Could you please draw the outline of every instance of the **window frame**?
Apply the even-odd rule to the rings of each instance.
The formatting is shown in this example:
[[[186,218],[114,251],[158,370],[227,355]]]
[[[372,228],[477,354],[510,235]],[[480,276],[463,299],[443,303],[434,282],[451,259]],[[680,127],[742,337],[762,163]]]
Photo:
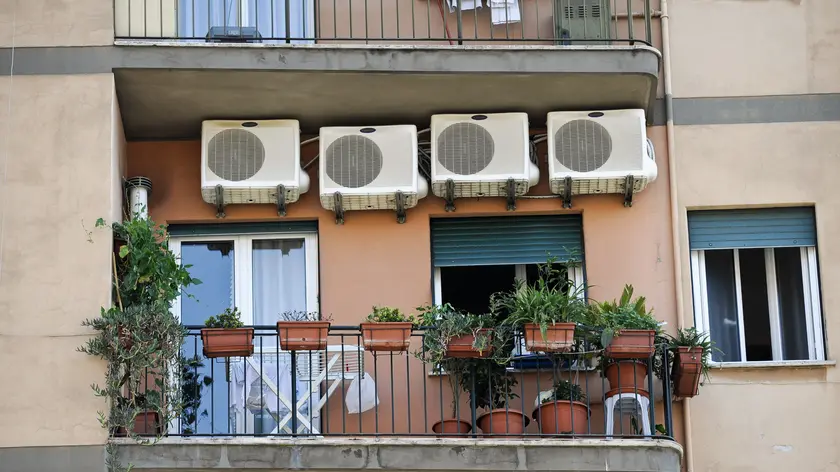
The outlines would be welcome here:
[[[710,364],[723,366],[728,364],[771,363],[783,364],[797,361],[782,359],[782,351],[781,324],[775,258],[775,247],[740,248],[741,249],[763,249],[767,284],[768,305],[773,361],[751,361],[747,359],[746,350],[745,330],[740,268],[739,248],[713,249],[714,250],[733,250],[733,258],[736,295],[736,306],[739,322],[740,361],[717,362],[710,359]],[[803,294],[808,346],[808,357],[805,361],[825,361],[826,357],[820,293],[817,255],[815,246],[800,246],[800,265],[802,272]],[[699,331],[709,333],[709,314],[705,256],[706,250],[690,250],[690,263],[693,306],[695,325]]]
[[[320,312],[319,304],[318,243],[318,233],[303,232],[289,233],[270,233],[227,234],[198,236],[170,236],[169,247],[180,263],[181,259],[181,243],[202,242],[232,242],[234,253],[233,265],[234,283],[234,305],[240,310],[242,322],[247,326],[253,325],[253,241],[260,240],[303,240],[305,255],[306,301],[306,312]],[[181,319],[181,294],[173,301],[172,310],[177,319]]]

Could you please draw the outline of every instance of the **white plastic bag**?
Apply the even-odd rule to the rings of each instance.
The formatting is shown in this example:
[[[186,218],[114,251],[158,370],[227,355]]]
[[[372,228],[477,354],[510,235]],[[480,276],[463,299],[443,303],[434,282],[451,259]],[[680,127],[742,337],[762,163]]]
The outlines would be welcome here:
[[[369,410],[375,407],[379,402],[378,396],[376,390],[376,385],[372,377],[367,373],[360,379],[358,376],[352,380],[346,394],[346,406],[349,414],[358,414]]]

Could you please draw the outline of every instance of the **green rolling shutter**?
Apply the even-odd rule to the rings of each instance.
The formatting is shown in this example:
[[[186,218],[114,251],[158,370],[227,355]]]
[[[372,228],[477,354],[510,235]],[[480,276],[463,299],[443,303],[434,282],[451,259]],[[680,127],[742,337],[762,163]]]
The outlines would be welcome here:
[[[573,258],[579,261],[583,260],[582,220],[580,215],[551,215],[541,216],[480,217],[470,218],[445,218],[431,220],[432,252],[433,262],[436,267],[519,264],[543,263],[550,256],[556,257],[558,261],[565,261]]]
[[[317,221],[281,221],[279,222],[243,223],[222,223],[200,224],[171,224],[166,227],[168,232],[172,237],[195,236],[238,235],[245,234],[278,233],[317,233],[318,227]]]
[[[816,246],[816,234],[814,208],[806,207],[764,209],[692,211],[688,213],[689,242],[692,250],[744,248],[764,248]]]

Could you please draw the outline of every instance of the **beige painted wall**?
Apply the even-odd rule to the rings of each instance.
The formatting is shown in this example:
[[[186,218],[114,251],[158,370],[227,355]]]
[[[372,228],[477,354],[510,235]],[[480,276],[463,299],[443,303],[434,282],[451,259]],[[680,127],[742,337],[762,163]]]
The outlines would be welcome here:
[[[680,126],[676,128],[678,186],[681,211],[681,243],[684,274],[682,288],[686,295],[684,309],[689,325],[693,315],[689,277],[686,208],[735,207],[815,204],[823,307],[829,359],[835,359],[840,349],[840,263],[840,247],[836,244],[840,233],[840,196],[837,192],[838,164],[840,160],[840,122],[818,123],[757,124],[713,126]],[[786,368],[714,371],[711,383],[702,389],[700,397],[692,401],[693,439],[696,471],[837,471],[839,461],[836,426],[840,419],[838,380],[840,376],[837,366],[806,370]]]
[[[669,3],[674,97],[745,96],[840,92],[840,2],[832,0],[673,0]]]
[[[0,79],[0,154],[5,160],[0,188],[0,328],[0,379],[0,430],[0,446],[102,444],[106,435],[97,422],[96,411],[105,405],[92,395],[89,385],[104,378],[104,366],[100,361],[75,351],[91,333],[79,325],[83,319],[96,316],[110,301],[109,259],[112,245],[110,231],[94,230],[95,219],[113,215],[116,157],[112,147],[121,141],[114,111],[114,83],[112,74],[64,76],[30,76]]]
[[[109,45],[113,44],[114,30],[114,0],[0,0],[0,47],[9,47],[13,45],[17,47],[77,46]]]

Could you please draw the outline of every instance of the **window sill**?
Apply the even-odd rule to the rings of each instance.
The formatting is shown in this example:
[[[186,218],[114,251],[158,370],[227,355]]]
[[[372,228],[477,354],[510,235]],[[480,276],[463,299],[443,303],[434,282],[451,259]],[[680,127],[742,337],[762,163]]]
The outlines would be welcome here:
[[[832,367],[836,365],[836,360],[822,360],[818,361],[808,360],[799,360],[795,361],[766,361],[744,362],[712,363],[709,367],[714,370],[721,369],[762,369],[785,368],[821,368]]]

